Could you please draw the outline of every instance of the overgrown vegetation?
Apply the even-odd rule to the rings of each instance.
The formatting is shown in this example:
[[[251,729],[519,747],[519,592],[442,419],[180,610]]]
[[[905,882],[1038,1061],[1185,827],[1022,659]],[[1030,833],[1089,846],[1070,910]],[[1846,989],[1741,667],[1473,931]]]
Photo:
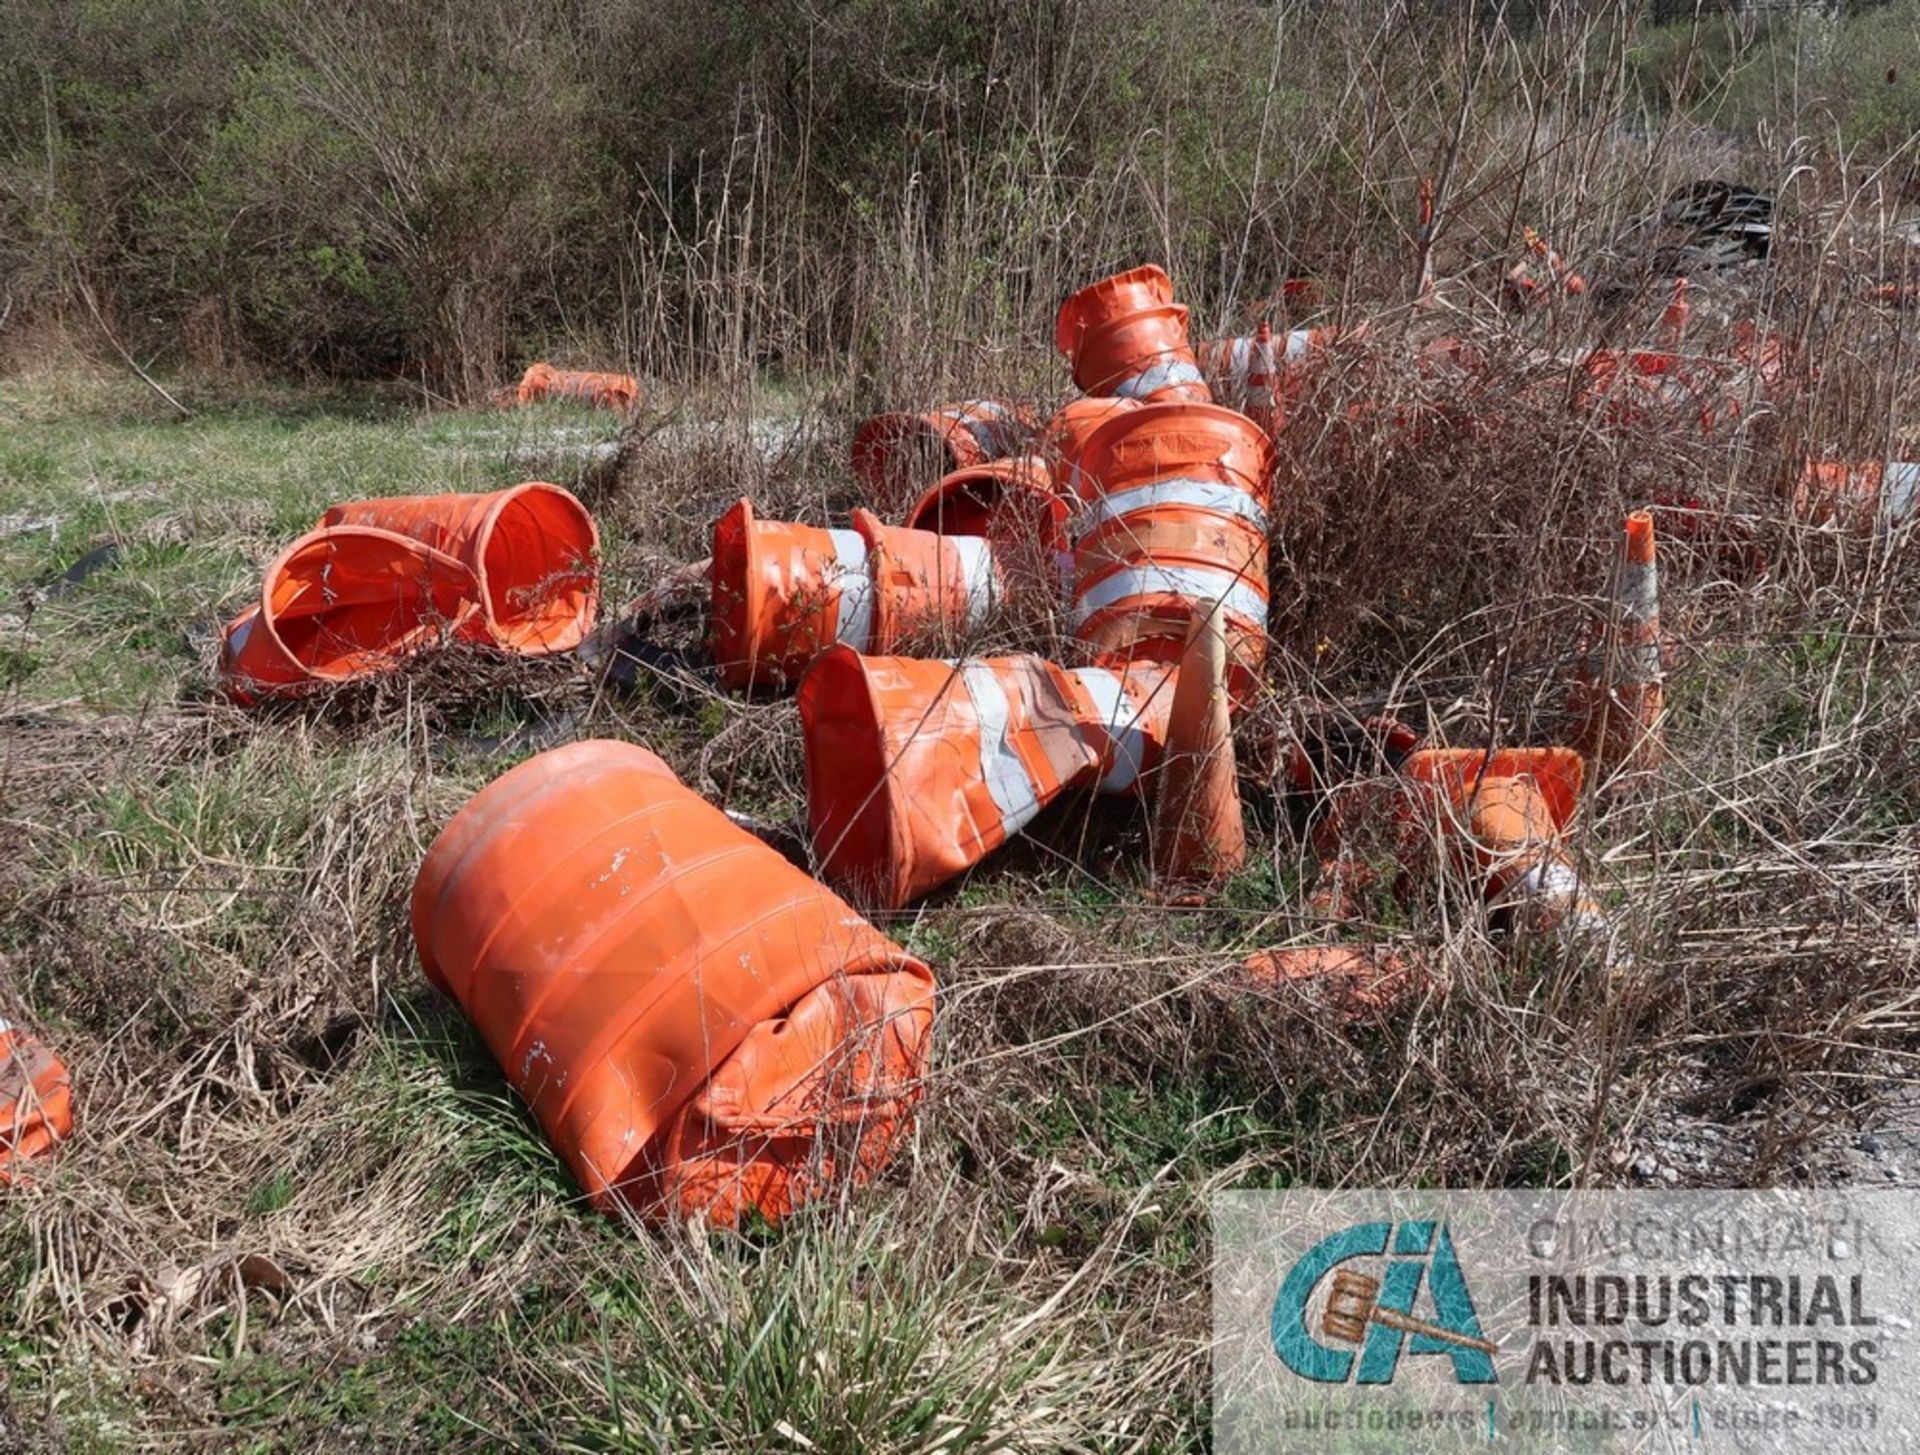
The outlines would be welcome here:
[[[1908,77],[1869,64],[1920,24],[1912,3],[1749,15],[1477,6],[1446,19],[1373,7],[1162,4],[493,6],[0,4],[15,49],[0,59],[0,262],[12,300],[0,411],[0,1012],[39,1026],[74,1067],[81,1134],[0,1201],[0,1449],[179,1448],[934,1449],[1201,1449],[1207,1424],[1207,1198],[1227,1185],[1754,1185],[1847,1177],[1846,1138],[1914,1057],[1916,559],[1910,534],[1808,528],[1785,505],[1802,459],[1890,457],[1915,444],[1914,318],[1870,305],[1859,283],[1915,276],[1895,227],[1916,144]],[[1312,854],[1267,757],[1245,763],[1254,865],[1203,913],[1146,894],[1136,805],[1080,801],[887,928],[940,972],[937,1064],[913,1142],[881,1183],[769,1230],[628,1229],[591,1214],[459,1015],[423,984],[405,922],[423,848],[467,796],[541,744],[604,733],[648,743],[706,797],[778,825],[803,813],[794,707],[653,675],[621,694],[570,668],[453,653],[307,706],[246,715],[212,695],[213,640],[276,549],[336,499],[555,479],[578,488],[603,525],[609,608],[706,553],[710,521],[743,493],[771,516],[825,521],[858,502],[845,447],[865,407],[995,391],[1057,404],[1068,385],[1048,345],[1057,297],[1120,263],[1166,260],[1206,336],[1233,329],[1289,275],[1322,280],[1316,323],[1366,320],[1294,401],[1273,526],[1274,651],[1259,719],[1281,729],[1315,700],[1395,713],[1453,743],[1549,741],[1623,508],[1661,500],[1672,760],[1652,793],[1588,806],[1574,843],[1654,984],[1608,987],[1553,947],[1504,940],[1461,884],[1378,901],[1368,935],[1438,954],[1452,990],[1350,1025],[1312,995],[1251,987],[1235,968],[1250,949],[1312,938]],[[1695,289],[1695,347],[1723,350],[1738,318],[1785,333],[1793,385],[1719,433],[1615,425],[1567,408],[1572,364],[1589,345],[1651,338],[1658,291],[1507,317],[1490,300],[1529,223],[1596,277],[1629,272],[1607,243],[1674,183],[1724,174],[1781,192],[1775,261]],[[614,468],[579,453],[615,432],[604,414],[440,408],[544,352],[638,365],[653,386]],[[1411,308],[1418,177],[1436,178],[1436,299]],[[1416,362],[1440,335],[1472,346],[1476,391]]]

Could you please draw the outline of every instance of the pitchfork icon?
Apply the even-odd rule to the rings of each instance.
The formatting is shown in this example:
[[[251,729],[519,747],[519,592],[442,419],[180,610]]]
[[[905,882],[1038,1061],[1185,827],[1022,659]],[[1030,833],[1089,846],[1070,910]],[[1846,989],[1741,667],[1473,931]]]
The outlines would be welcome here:
[[[1336,1270],[1322,1321],[1322,1331],[1330,1338],[1357,1344],[1364,1341],[1367,1323],[1374,1323],[1405,1332],[1419,1334],[1452,1345],[1475,1349],[1490,1355],[1497,1353],[1497,1346],[1490,1341],[1469,1336],[1399,1311],[1378,1307],[1380,1279],[1346,1270]]]

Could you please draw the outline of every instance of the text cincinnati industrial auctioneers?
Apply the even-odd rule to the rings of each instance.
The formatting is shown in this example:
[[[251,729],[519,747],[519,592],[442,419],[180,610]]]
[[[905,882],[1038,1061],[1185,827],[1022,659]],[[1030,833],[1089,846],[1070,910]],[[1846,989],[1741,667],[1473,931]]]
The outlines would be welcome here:
[[[1526,1226],[1524,1283],[1504,1282],[1506,1309],[1517,1315],[1524,1301],[1527,1350],[1521,1367],[1517,1339],[1490,1340],[1469,1277],[1493,1278],[1493,1266],[1470,1268],[1444,1221],[1365,1221],[1325,1237],[1291,1264],[1272,1304],[1271,1349],[1291,1372],[1316,1384],[1392,1384],[1404,1356],[1437,1356],[1450,1362],[1455,1384],[1485,1386],[1518,1379],[1523,1386],[1809,1387],[1854,1388],[1876,1384],[1883,1351],[1866,1272],[1814,1272],[1821,1263],[1857,1261],[1878,1240],[1857,1224],[1813,1219],[1765,1227],[1734,1220],[1674,1223],[1540,1218]],[[1318,1327],[1310,1312],[1318,1289],[1327,1300]],[[1638,1265],[1665,1271],[1577,1271]]]
[[[1879,1375],[1879,1317],[1872,1308],[1865,1274],[1774,1274],[1739,1270],[1740,1263],[1855,1256],[1872,1236],[1857,1223],[1812,1219],[1761,1228],[1736,1220],[1697,1223],[1537,1221],[1528,1231],[1529,1254],[1542,1259],[1564,1253],[1570,1240],[1583,1256],[1712,1261],[1737,1271],[1672,1274],[1531,1274],[1527,1281],[1527,1321],[1534,1335],[1523,1378],[1528,1385],[1807,1386],[1873,1386]]]

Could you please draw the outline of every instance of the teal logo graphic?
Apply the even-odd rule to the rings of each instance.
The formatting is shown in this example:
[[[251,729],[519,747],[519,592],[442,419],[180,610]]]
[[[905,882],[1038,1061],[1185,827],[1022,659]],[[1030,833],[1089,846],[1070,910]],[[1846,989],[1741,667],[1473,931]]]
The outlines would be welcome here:
[[[1285,1275],[1272,1309],[1271,1332],[1274,1351],[1287,1368],[1304,1379],[1333,1384],[1386,1385],[1393,1381],[1402,1357],[1439,1355],[1451,1360],[1456,1383],[1493,1385],[1498,1379],[1492,1359],[1497,1347],[1485,1338],[1446,1225],[1411,1221],[1361,1223],[1327,1238],[1299,1258]],[[1355,1259],[1387,1259],[1380,1274],[1342,1267]],[[1328,1285],[1319,1319],[1310,1317],[1313,1299],[1324,1280]]]

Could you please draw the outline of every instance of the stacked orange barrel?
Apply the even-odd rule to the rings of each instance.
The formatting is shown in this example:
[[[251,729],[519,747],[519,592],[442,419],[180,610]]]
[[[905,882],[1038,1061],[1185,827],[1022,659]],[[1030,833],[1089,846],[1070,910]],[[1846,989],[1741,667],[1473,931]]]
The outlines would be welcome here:
[[[1167,401],[1111,417],[1084,442],[1074,472],[1081,496],[1077,520],[1072,618],[1076,635],[1095,660],[1110,666],[1136,657],[1172,665],[1180,659],[1193,613],[1219,604],[1224,616],[1236,697],[1243,698],[1264,657],[1269,593],[1267,532],[1274,450],[1266,431],[1242,414],[1210,404]]]

